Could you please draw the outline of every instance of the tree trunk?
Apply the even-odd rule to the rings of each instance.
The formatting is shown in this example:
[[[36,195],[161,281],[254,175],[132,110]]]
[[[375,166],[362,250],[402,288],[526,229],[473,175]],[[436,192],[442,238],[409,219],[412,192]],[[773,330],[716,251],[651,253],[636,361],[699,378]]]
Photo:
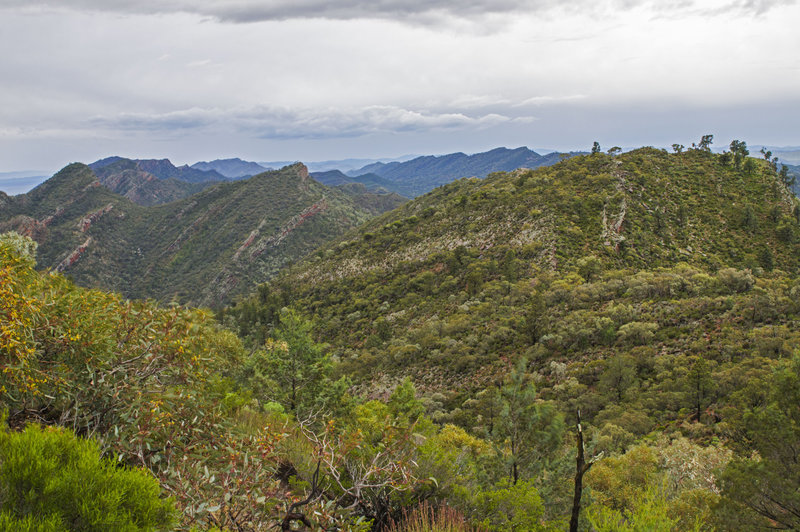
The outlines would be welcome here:
[[[584,444],[579,409],[577,412],[577,432],[576,437],[577,449],[576,472],[574,484],[574,491],[573,504],[569,530],[572,532],[577,532],[581,507],[582,489],[583,476],[588,472],[594,461],[586,462],[585,457]]]

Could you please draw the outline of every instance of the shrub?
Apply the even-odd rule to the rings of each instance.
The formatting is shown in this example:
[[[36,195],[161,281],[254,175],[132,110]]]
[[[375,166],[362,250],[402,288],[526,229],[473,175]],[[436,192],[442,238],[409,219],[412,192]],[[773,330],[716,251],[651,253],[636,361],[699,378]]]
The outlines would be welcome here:
[[[118,466],[113,460],[101,459],[98,445],[93,441],[80,439],[70,432],[54,427],[41,428],[30,424],[23,432],[0,430],[0,530],[66,530],[102,531],[106,530],[133,531],[163,530],[171,527],[175,520],[176,512],[172,499],[160,499],[160,489],[157,481],[143,471]]]

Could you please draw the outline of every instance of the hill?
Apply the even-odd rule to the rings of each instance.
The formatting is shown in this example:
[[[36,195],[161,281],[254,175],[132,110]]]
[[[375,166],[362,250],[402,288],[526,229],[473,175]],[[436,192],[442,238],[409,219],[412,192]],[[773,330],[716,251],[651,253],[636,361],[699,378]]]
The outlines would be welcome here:
[[[103,187],[91,167],[73,163],[28,194],[4,199],[0,212],[0,231],[15,230],[39,241],[39,266],[65,272],[82,285],[117,290],[129,297],[150,297],[166,301],[219,306],[238,293],[247,293],[255,283],[268,279],[282,267],[366,220],[371,214],[356,205],[350,196],[310,180],[304,166],[300,164],[240,181],[215,184],[188,198],[163,205],[143,207]],[[130,163],[119,159],[99,168],[100,173],[114,165]]]
[[[541,362],[560,357],[578,332],[559,326],[560,319],[570,320],[573,312],[594,307],[597,313],[611,300],[629,293],[630,317],[614,323],[612,339],[627,321],[659,323],[655,330],[670,331],[669,318],[651,321],[644,307],[654,294],[716,290],[722,270],[761,272],[768,278],[772,269],[796,276],[800,262],[796,200],[765,163],[757,162],[753,174],[745,174],[715,155],[697,150],[675,155],[648,148],[613,157],[601,154],[575,157],[548,168],[493,174],[485,180],[463,179],[442,187],[370,222],[341,240],[328,245],[232,311],[245,316],[264,305],[274,291],[314,315],[320,336],[333,345],[345,368],[380,389],[400,376],[411,375],[435,389],[452,388],[454,376],[483,383],[506,370],[505,362],[527,352],[533,356],[549,345],[557,345]],[[548,326],[527,323],[531,301],[546,298]],[[245,318],[241,321],[243,335],[264,335]],[[531,334],[528,327],[540,327],[544,332]]]
[[[192,165],[191,168],[207,172],[213,170],[226,177],[236,179],[255,175],[271,169],[260,165],[254,162],[244,161],[238,158],[232,158],[228,159],[219,159],[208,162],[198,162]]]
[[[404,162],[374,163],[346,173],[352,177],[367,174],[375,174],[393,183],[393,188],[384,187],[409,197],[414,197],[427,192],[441,185],[463,177],[477,177],[482,178],[493,172],[500,171],[510,171],[520,168],[534,168],[554,164],[562,158],[559,154],[554,153],[543,156],[525,147],[510,149],[500,147],[483,153],[468,155],[461,153],[456,153],[440,156],[422,156]]]
[[[317,338],[329,344],[337,375],[352,380],[354,392],[385,401],[413,381],[429,418],[440,425],[454,424],[514,455],[518,433],[529,439],[527,459],[503,463],[515,484],[518,466],[531,468],[519,478],[532,478],[545,503],[545,515],[569,504],[564,479],[575,472],[574,436],[571,451],[557,456],[544,449],[551,436],[553,409],[587,435],[578,448],[597,463],[586,477],[593,503],[610,509],[605,520],[588,511],[597,530],[618,530],[623,521],[653,518],[675,530],[717,529],[722,530],[760,529],[777,522],[792,530],[799,525],[792,512],[797,468],[791,461],[797,441],[796,406],[800,391],[800,256],[799,203],[767,160],[740,159],[699,149],[677,154],[646,148],[620,155],[597,154],[574,157],[553,166],[455,181],[383,215],[321,249],[225,312],[222,319],[235,326],[253,350],[283,325],[280,308],[288,304],[312,318]],[[649,503],[663,504],[656,518]],[[618,492],[619,486],[631,486],[628,496]]]

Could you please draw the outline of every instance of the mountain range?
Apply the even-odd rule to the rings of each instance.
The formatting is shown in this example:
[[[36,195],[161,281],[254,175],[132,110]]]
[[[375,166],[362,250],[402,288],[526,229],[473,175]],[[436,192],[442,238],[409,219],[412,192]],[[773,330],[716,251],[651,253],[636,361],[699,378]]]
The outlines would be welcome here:
[[[0,232],[14,230],[39,241],[38,265],[67,274],[83,285],[120,291],[128,297],[148,298],[209,306],[221,306],[235,295],[249,292],[255,283],[269,278],[281,268],[371,217],[373,212],[357,205],[353,195],[327,187],[309,178],[307,170],[301,163],[277,171],[265,172],[246,180],[209,184],[201,191],[189,197],[161,205],[142,206],[102,186],[103,179],[89,166],[75,162],[27,194],[12,197],[0,194]],[[100,174],[115,165],[130,165],[131,161],[116,159],[93,165]],[[144,167],[171,176],[177,175],[171,166],[162,162]],[[126,171],[139,172],[140,162]],[[166,176],[160,183],[178,179]],[[189,173],[183,166],[177,174]]]
[[[422,156],[407,161],[386,163],[378,162],[345,173],[359,183],[362,175],[374,175],[387,180],[380,186],[409,197],[415,197],[430,191],[439,186],[463,177],[474,177],[483,178],[493,172],[514,170],[520,168],[536,168],[554,164],[564,157],[558,153],[552,153],[543,156],[525,147],[510,149],[502,147],[485,152],[469,155],[460,152],[439,156]]]

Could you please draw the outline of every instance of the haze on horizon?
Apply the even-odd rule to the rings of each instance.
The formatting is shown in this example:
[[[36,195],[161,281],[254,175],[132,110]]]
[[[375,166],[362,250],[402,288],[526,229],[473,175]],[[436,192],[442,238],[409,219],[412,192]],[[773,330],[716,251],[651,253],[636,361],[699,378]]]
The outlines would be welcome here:
[[[718,146],[738,137],[752,144],[800,145],[800,64],[798,60],[800,8],[795,0],[684,0],[667,3],[641,0],[573,1],[567,7],[554,0],[472,0],[466,8],[448,1],[278,0],[195,1],[181,0],[0,0],[0,45],[9,52],[0,56],[3,82],[0,86],[0,171],[59,168],[70,161],[88,162],[113,154],[138,158],[169,158],[177,164],[234,156],[257,161],[395,157],[411,153],[479,152],[499,146],[585,150],[597,139],[603,147],[689,144],[705,133],[714,133]]]

